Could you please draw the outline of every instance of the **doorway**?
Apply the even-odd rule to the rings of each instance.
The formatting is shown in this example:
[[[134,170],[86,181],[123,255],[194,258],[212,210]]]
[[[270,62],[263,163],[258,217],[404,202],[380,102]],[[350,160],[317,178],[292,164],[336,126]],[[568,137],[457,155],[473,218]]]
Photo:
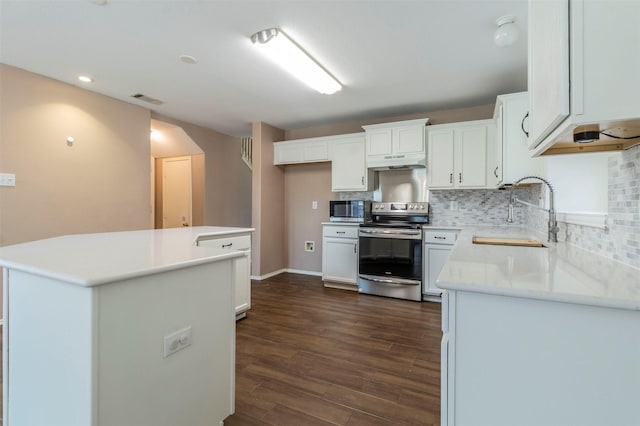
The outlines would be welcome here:
[[[187,227],[192,225],[192,187],[191,156],[166,158],[162,162],[162,228]]]

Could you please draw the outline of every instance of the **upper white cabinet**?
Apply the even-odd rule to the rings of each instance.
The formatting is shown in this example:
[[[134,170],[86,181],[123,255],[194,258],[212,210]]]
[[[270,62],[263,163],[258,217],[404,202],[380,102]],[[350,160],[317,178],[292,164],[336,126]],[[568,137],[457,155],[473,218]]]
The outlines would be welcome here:
[[[372,171],[368,170],[366,166],[365,147],[365,136],[364,133],[345,135],[335,138],[330,141],[330,156],[332,163],[332,192],[347,191],[367,191],[371,190],[373,179]]]
[[[487,158],[489,146],[489,140],[493,140],[495,131],[495,124],[493,120],[480,120],[474,121],[430,126],[428,130],[428,165],[427,169],[429,189],[475,188],[482,188],[487,187]]]
[[[366,144],[367,166],[371,168],[410,165],[425,165],[426,154],[425,145],[425,127],[429,118],[371,125],[362,126],[366,134]]]
[[[517,93],[497,96],[494,117],[496,124],[495,153],[492,164],[490,160],[488,166],[490,170],[489,179],[496,187],[512,183],[522,177],[532,175],[541,176],[543,172],[543,160],[539,158],[532,158],[528,149],[527,140],[529,98],[527,92]]]
[[[274,143],[274,165],[279,165],[314,162],[329,161],[329,145],[326,138],[310,138],[304,139],[280,142]]]
[[[620,149],[638,143],[638,139],[625,140],[609,138],[601,134],[598,144],[573,144],[573,133],[588,130],[601,131],[623,137],[640,135],[640,86],[637,79],[640,74],[640,27],[640,2],[624,0],[597,1],[593,0],[557,0],[535,1],[529,0],[529,58],[530,128],[529,143],[534,155],[589,151],[607,149]]]

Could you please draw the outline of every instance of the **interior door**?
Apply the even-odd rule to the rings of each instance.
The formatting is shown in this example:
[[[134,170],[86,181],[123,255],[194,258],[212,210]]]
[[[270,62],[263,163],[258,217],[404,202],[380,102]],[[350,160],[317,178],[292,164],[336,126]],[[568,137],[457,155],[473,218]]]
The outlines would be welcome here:
[[[167,158],[163,160],[163,184],[162,188],[163,228],[171,228],[176,227],[191,226],[192,222],[192,188],[191,157],[181,157]]]

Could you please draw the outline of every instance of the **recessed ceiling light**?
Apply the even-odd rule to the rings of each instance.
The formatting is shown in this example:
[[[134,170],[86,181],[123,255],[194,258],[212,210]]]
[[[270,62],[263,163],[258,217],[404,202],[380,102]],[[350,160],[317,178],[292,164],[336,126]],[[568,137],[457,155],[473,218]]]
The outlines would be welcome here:
[[[179,58],[182,62],[189,64],[193,64],[197,63],[197,59],[195,57],[188,55],[180,55]]]
[[[80,75],[79,77],[78,75],[78,80],[85,83],[89,83],[93,82],[93,79],[90,77],[84,75]]]

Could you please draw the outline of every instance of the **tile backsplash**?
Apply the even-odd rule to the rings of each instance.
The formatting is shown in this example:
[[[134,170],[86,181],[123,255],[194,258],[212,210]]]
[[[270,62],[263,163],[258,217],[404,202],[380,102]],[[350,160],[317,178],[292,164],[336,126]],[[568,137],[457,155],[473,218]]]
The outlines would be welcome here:
[[[615,153],[610,156],[608,166],[608,199],[607,228],[603,229],[575,224],[559,222],[558,240],[571,244],[600,255],[640,269],[640,144],[627,150]],[[480,189],[478,190],[431,190],[429,196],[431,223],[437,226],[495,225],[507,225],[506,220],[510,190]],[[513,225],[529,227],[536,234],[546,237],[547,231],[548,213],[516,203],[514,210],[514,218]],[[543,197],[543,184],[534,184],[526,187],[518,187],[514,191],[519,199],[538,205]],[[340,199],[373,199],[373,192],[361,192],[359,193],[340,193]]]

